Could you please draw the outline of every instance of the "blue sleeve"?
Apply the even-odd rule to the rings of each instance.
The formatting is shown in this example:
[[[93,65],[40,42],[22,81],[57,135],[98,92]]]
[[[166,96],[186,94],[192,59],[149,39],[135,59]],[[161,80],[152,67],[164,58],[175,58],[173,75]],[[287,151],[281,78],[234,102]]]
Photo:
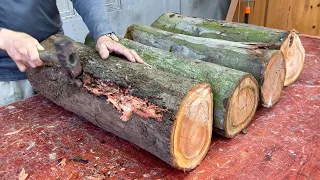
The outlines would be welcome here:
[[[106,0],[71,0],[73,3],[73,5],[76,10],[80,15],[84,21],[94,39],[96,40],[101,36],[113,32],[108,18],[106,9],[104,4]]]

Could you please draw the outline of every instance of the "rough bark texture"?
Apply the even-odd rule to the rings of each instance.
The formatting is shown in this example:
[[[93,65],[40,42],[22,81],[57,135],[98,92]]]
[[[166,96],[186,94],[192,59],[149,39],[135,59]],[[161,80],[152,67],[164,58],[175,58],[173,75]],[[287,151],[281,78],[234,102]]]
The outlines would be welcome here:
[[[305,51],[298,36],[295,31],[286,31],[273,29],[259,26],[239,23],[232,23],[224,21],[219,21],[208,19],[194,18],[172,13],[165,13],[156,20],[152,25],[152,27],[176,33],[194,36],[240,42],[263,43],[267,43],[271,48],[280,50],[284,53],[286,64],[287,73],[286,75],[285,86],[289,85],[296,81],[303,68],[305,56]]]
[[[150,119],[146,119],[133,114],[130,120],[124,121],[120,119],[121,113],[113,107],[113,105],[106,102],[106,97],[98,96],[88,92],[84,87],[79,87],[71,83],[73,80],[67,74],[65,70],[57,65],[49,65],[28,71],[28,77],[34,89],[38,92],[62,107],[83,117],[102,128],[120,137],[130,141],[153,154],[174,167],[187,170],[194,168],[195,166],[185,168],[177,166],[174,162],[173,156],[170,151],[171,141],[171,137],[173,130],[173,125],[176,118],[175,115],[178,111],[179,105],[188,92],[195,86],[199,85],[199,81],[184,78],[139,64],[129,62],[121,58],[111,56],[107,61],[101,59],[94,49],[78,43],[75,43],[77,51],[80,57],[84,72],[102,80],[102,81],[115,83],[120,87],[130,88],[130,95],[144,99],[166,110],[161,121]],[[42,43],[46,50],[53,50],[53,41],[59,38],[67,38],[64,36],[56,35],[49,38]],[[206,123],[210,124],[210,120]]]
[[[277,102],[280,97],[285,79],[285,64],[283,54],[278,50],[268,50],[262,44],[258,45],[251,45],[239,42],[233,42],[222,40],[213,39],[190,36],[163,31],[158,29],[142,25],[133,25],[128,28],[126,36],[127,38],[141,43],[150,46],[187,56],[188,57],[214,63],[234,69],[250,73],[258,80],[262,91],[267,88],[270,93],[261,93],[261,100],[263,105],[267,107],[271,107]],[[273,76],[267,76],[266,74],[270,68],[275,68],[277,73],[276,78]],[[279,63],[273,63],[273,61],[278,55]],[[271,94],[275,96],[268,96]]]
[[[168,52],[125,39],[121,39],[120,43],[127,47],[135,50],[142,58],[148,64],[153,67],[179,75],[198,80],[209,82],[213,91],[214,97],[214,131],[226,137],[232,138],[236,135],[249,124],[257,108],[259,92],[257,83],[253,76],[247,73],[211,63],[198,60],[190,59],[180,55]],[[238,125],[234,126],[230,123],[232,108],[236,108],[235,106],[230,104],[232,97],[238,96],[235,93],[236,90],[241,88],[244,81],[248,81],[253,85],[249,86],[243,85],[243,88],[248,88],[252,93],[252,97],[247,98],[252,98],[254,106],[252,108],[251,112],[245,120]],[[93,47],[95,46],[93,39],[88,35],[85,43]]]
[[[238,42],[249,42],[272,43],[276,43],[283,42],[290,32],[286,31],[273,29],[260,26],[245,24],[241,23],[237,23],[207,19],[195,18],[186,16],[182,16],[178,14],[172,13],[165,13],[156,20],[151,26],[160,29],[181,34],[202,37],[218,39],[233,41]]]

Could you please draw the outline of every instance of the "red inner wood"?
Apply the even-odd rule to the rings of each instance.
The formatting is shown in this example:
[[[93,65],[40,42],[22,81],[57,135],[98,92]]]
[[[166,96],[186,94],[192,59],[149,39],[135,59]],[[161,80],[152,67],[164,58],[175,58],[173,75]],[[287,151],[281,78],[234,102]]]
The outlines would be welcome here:
[[[95,78],[91,75],[87,74],[84,74],[83,83],[83,87],[92,93],[98,96],[104,96],[107,100],[107,102],[111,103],[116,109],[122,112],[121,119],[125,121],[130,120],[132,113],[134,113],[141,117],[146,118],[152,118],[162,122],[163,114],[165,110],[151,103],[146,99],[142,99],[129,94],[129,89],[121,87],[111,82],[103,82],[102,80]]]

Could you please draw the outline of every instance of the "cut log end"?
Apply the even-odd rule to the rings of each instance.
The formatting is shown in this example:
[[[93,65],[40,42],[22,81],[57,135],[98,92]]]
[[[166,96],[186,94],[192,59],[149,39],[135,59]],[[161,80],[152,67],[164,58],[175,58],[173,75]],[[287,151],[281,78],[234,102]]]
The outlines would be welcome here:
[[[255,80],[250,76],[245,76],[241,81],[238,86],[235,90],[230,100],[228,105],[229,107],[229,111],[227,115],[227,119],[225,122],[225,137],[231,138],[235,136],[245,128],[248,126],[254,115],[258,105],[259,97],[259,91],[256,80]]]
[[[264,81],[261,87],[261,91],[262,105],[266,107],[271,107],[276,103],[277,103],[281,95],[284,85],[286,72],[285,61],[283,56],[281,52],[277,50],[277,52],[273,54],[266,68],[263,77],[264,75]]]
[[[280,49],[284,54],[286,63],[286,76],[284,84],[284,86],[287,86],[295,82],[301,73],[304,65],[305,54],[305,50],[298,35],[293,31],[292,31],[285,40],[282,45]]]
[[[173,162],[175,166],[181,169],[186,170],[190,170],[196,167],[201,161],[205,156],[208,150],[211,141],[213,120],[213,96],[209,84],[203,83],[195,86],[189,91],[180,104],[179,109],[176,115],[176,119],[174,123],[173,130],[171,138],[171,153],[173,158]]]

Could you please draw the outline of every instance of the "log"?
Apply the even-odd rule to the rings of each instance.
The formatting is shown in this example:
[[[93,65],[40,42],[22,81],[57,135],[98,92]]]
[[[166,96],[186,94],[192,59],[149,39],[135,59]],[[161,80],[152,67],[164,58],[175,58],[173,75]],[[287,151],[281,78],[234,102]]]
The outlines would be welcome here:
[[[188,57],[214,63],[234,69],[250,73],[258,80],[260,87],[260,98],[263,106],[267,107],[271,107],[279,101],[284,84],[285,76],[285,61],[282,52],[278,50],[267,50],[264,46],[250,45],[239,42],[233,42],[222,40],[196,37],[173,33],[142,25],[133,25],[128,28],[126,36],[127,38],[141,43],[146,45],[151,46],[172,52],[184,55]]]
[[[301,73],[304,65],[305,55],[305,50],[296,31],[286,31],[273,29],[259,26],[239,23],[235,23],[223,21],[218,21],[210,19],[193,18],[173,13],[165,13],[156,20],[151,26],[164,30],[177,33],[194,36],[240,42],[263,43],[270,44],[272,49],[276,49],[280,50],[284,53],[286,64],[286,77],[284,85],[287,86],[295,82]]]
[[[50,64],[27,72],[28,78],[36,91],[66,109],[88,120],[99,127],[133,143],[151,153],[177,169],[190,170],[196,167],[206,155],[211,141],[213,118],[213,99],[210,85],[204,82],[190,79],[155,69],[143,64],[131,63],[119,57],[112,56],[107,60],[102,60],[93,48],[74,42],[83,68],[83,75],[79,77],[81,83],[73,84],[75,80],[68,76],[67,71],[58,65]],[[54,35],[41,43],[47,51],[53,49],[54,40],[67,37],[60,35]]]
[[[120,39],[121,44],[136,51],[142,58],[142,59],[152,67],[186,77],[210,83],[214,96],[214,126],[213,128],[214,132],[228,138],[233,138],[250,124],[251,120],[257,109],[259,98],[259,91],[257,82],[253,76],[247,73],[211,63],[187,58],[186,57],[168,52],[125,39]],[[93,39],[87,36],[85,43],[94,47],[95,45]]]

